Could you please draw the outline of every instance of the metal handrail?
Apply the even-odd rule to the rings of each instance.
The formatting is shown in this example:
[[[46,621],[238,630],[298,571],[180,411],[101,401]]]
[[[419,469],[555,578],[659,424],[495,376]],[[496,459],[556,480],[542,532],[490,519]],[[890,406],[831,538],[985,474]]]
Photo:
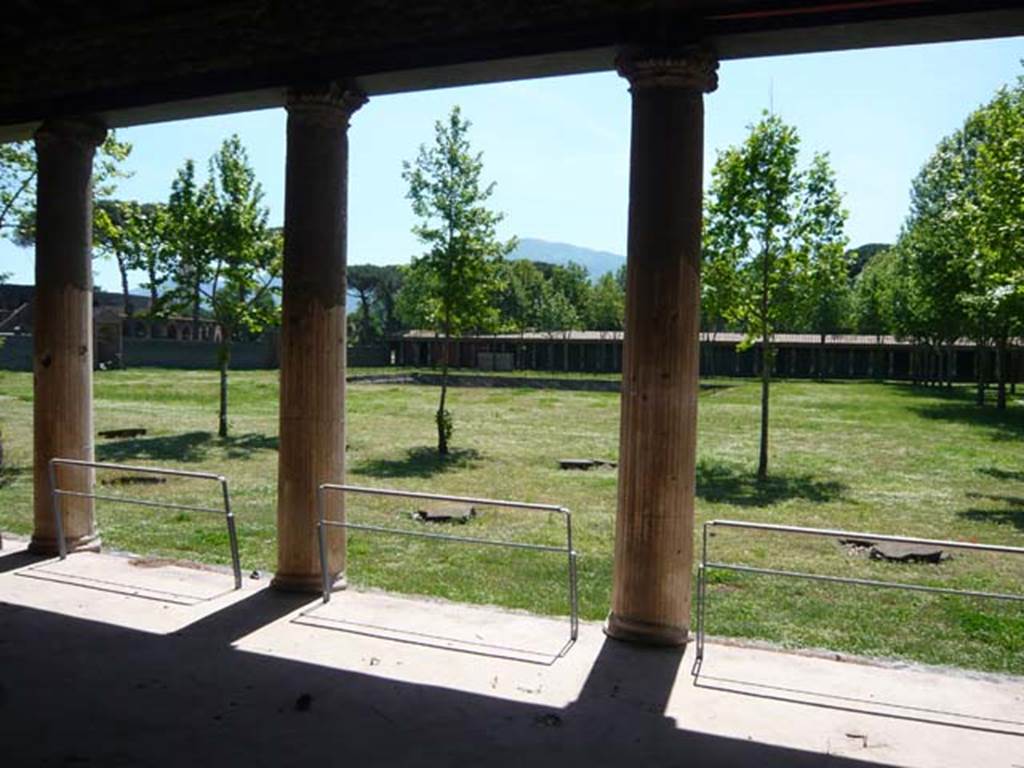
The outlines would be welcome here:
[[[567,555],[568,581],[568,594],[570,610],[570,639],[573,643],[578,637],[578,609],[577,554],[573,547],[571,510],[563,506],[506,500],[458,496],[330,483],[322,483],[317,489],[317,531],[322,577],[322,598],[324,603],[329,602],[331,593],[331,577],[328,561],[325,528],[334,527],[487,546],[495,546],[563,554]],[[335,492],[453,502],[474,505],[538,511],[559,514],[565,518],[566,530],[566,543],[564,547],[498,539],[487,539],[414,531],[404,529],[362,524],[326,519],[325,514],[324,495],[328,492]]]
[[[227,479],[222,475],[213,473],[88,461],[75,459],[51,458],[48,468],[56,535],[60,559],[66,559],[68,553],[60,506],[62,496],[112,501],[148,507],[224,514],[229,538],[235,589],[242,589],[242,578],[237,534],[234,515],[231,508],[230,496]],[[56,469],[58,465],[196,479],[213,481],[219,484],[222,491],[223,509],[153,501],[128,497],[68,490],[57,487]]]
[[[709,528],[719,527],[832,538],[911,544],[1013,555],[1024,555],[1024,548],[1011,546],[882,534],[730,520],[712,520],[704,523],[702,531],[702,550],[697,579],[697,628],[695,665],[703,661],[705,641],[707,572],[711,570],[726,570],[734,572],[787,577],[814,581],[939,594],[1018,602],[1024,602],[1024,594],[1017,594],[968,590],[909,583],[811,573],[712,561],[708,560]]]

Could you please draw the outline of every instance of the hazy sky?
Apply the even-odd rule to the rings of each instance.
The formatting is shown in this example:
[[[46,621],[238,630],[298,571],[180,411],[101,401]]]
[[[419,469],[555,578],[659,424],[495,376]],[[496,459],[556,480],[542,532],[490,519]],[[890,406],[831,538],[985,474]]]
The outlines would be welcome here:
[[[628,190],[629,102],[627,83],[612,72],[388,96],[374,98],[354,116],[350,130],[349,263],[403,263],[420,250],[410,231],[413,221],[400,173],[402,160],[413,158],[419,144],[432,140],[434,122],[458,103],[472,123],[471,142],[484,153],[485,176],[498,182],[492,205],[506,214],[501,235],[541,238],[624,254]],[[718,149],[743,141],[747,126],[769,107],[799,130],[806,160],[811,151],[829,151],[849,211],[848,232],[852,244],[895,239],[907,209],[909,184],[940,138],[959,127],[967,113],[989,99],[994,91],[1023,72],[1024,38],[723,62],[718,90],[706,99],[705,184]],[[283,210],[285,112],[278,109],[120,130],[119,136],[135,145],[128,165],[134,176],[120,184],[119,196],[149,201],[166,200],[175,171],[189,156],[202,166],[224,138],[238,132],[263,184],[272,224],[280,224]],[[0,244],[0,271],[13,272],[12,282],[33,281],[33,254],[4,242]],[[96,286],[116,290],[118,281],[113,263],[96,261]]]

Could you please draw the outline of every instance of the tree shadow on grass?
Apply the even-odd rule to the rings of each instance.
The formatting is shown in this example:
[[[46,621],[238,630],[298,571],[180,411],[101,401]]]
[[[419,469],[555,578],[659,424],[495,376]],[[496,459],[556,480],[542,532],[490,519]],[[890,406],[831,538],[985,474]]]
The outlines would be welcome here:
[[[896,386],[896,391],[905,397],[932,401],[911,406],[910,410],[923,418],[940,421],[948,421],[974,425],[988,432],[994,441],[1024,439],[1024,408],[1009,406],[1004,411],[997,410],[991,400],[991,392],[984,406],[975,405],[973,389],[960,387],[950,389],[938,388],[922,388],[904,384]]]
[[[97,461],[120,463],[133,460],[144,460],[195,463],[206,459],[211,448],[222,447],[229,459],[249,459],[259,450],[277,450],[278,438],[256,433],[232,436],[222,439],[207,431],[196,431],[182,434],[101,442],[96,447]]]
[[[16,479],[22,475],[27,473],[27,469],[21,466],[5,465],[0,468],[0,488],[3,488],[14,483]]]
[[[1004,525],[1012,525],[1019,530],[1024,531],[1024,497],[996,494],[986,494],[970,492],[965,495],[971,499],[988,501],[1005,504],[1005,508],[995,509],[972,508],[956,513],[961,517],[974,521]]]
[[[1024,482],[1024,471],[1006,470],[994,467],[986,467],[984,468],[978,468],[978,472],[1000,480],[1007,480]]]
[[[743,507],[765,507],[793,499],[799,499],[820,503],[830,502],[841,498],[847,486],[841,482],[819,480],[810,475],[771,475],[761,482],[753,472],[741,471],[723,464],[702,460],[697,464],[696,479],[697,483],[696,492],[698,497],[708,502],[723,503]]]
[[[449,471],[474,467],[483,457],[475,448],[452,449],[446,457],[440,457],[435,447],[420,446],[408,449],[403,459],[374,459],[363,461],[349,470],[352,474],[378,478],[429,478]]]
[[[278,436],[270,436],[260,433],[249,433],[216,440],[224,448],[228,458],[233,458],[250,459],[255,452],[267,450],[274,451],[278,450],[279,444]]]

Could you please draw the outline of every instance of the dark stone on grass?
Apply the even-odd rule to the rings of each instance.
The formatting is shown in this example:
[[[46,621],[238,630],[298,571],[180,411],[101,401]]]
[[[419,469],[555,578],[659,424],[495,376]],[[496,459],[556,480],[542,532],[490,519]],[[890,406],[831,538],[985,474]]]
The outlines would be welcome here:
[[[869,555],[871,559],[905,563],[930,563],[935,564],[951,559],[949,553],[937,546],[891,542],[878,542],[871,547]]]
[[[149,485],[164,484],[168,481],[166,477],[162,477],[142,475],[125,475],[102,479],[100,483],[104,485]]]
[[[98,436],[109,439],[140,437],[147,434],[147,428],[125,428],[118,429],[99,431]]]
[[[607,467],[612,468],[617,467],[617,462],[597,459],[559,459],[560,470],[579,470],[586,471],[595,468]]]
[[[455,504],[440,504],[421,508],[414,513],[413,517],[421,522],[442,523],[456,522],[464,524],[477,515],[475,507]]]

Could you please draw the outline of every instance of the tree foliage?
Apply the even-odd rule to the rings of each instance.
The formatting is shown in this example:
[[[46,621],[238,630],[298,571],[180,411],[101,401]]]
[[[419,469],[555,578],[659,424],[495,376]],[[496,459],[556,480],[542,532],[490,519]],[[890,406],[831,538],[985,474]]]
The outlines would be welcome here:
[[[746,142],[720,152],[712,172],[712,181],[707,201],[704,252],[704,296],[711,298],[713,310],[745,332],[744,346],[760,344],[762,381],[761,428],[758,476],[765,479],[768,469],[769,392],[775,333],[784,327],[799,324],[807,316],[831,318],[838,313],[828,292],[838,282],[844,282],[846,270],[844,224],[846,218],[827,158],[817,154],[806,171],[798,168],[799,140],[796,130],[774,115],[766,115],[750,129]]]
[[[497,236],[497,226],[503,217],[486,206],[496,184],[482,182],[482,153],[473,153],[468,136],[470,125],[456,106],[445,121],[437,120],[433,145],[422,145],[415,160],[404,163],[403,177],[409,186],[407,196],[419,221],[412,231],[428,250],[414,261],[406,273],[406,279],[418,299],[417,306],[405,308],[444,339],[441,395],[436,417],[439,455],[446,455],[452,430],[452,418],[446,407],[449,340],[470,330],[486,329],[496,324],[498,317],[492,298],[498,286],[498,263],[514,246],[514,242],[501,242]]]
[[[268,212],[263,202],[263,193],[239,138],[232,135],[209,161],[207,180],[201,183],[196,179],[194,163],[188,160],[176,177],[167,207],[169,279],[173,286],[166,294],[166,311],[191,310],[197,333],[200,315],[205,311],[220,327],[219,363],[221,384],[218,433],[222,438],[228,435],[228,375],[232,342],[238,337],[255,335],[277,320],[279,309],[276,299],[281,271],[282,243],[280,232],[271,230],[267,223]]]

